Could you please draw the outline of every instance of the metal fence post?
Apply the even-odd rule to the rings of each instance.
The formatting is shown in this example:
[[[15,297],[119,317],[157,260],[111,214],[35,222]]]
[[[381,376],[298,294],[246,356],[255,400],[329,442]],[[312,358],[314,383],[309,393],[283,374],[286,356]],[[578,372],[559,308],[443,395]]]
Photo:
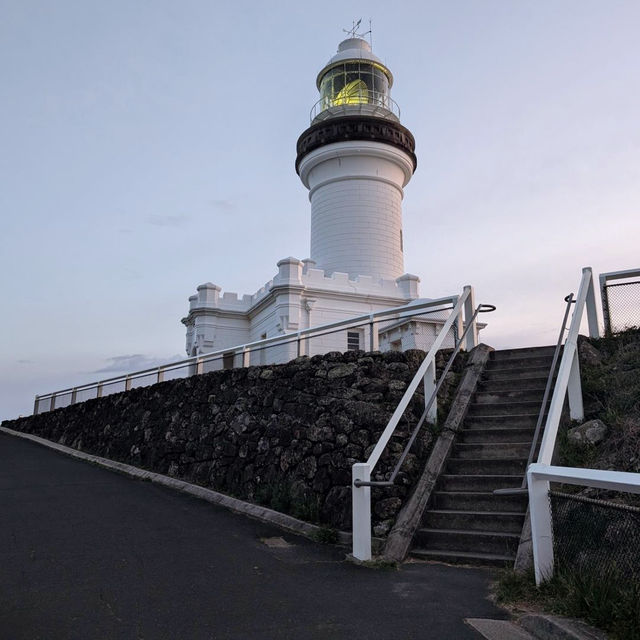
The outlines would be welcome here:
[[[244,346],[242,350],[241,359],[241,365],[244,369],[245,368],[250,366],[250,349],[246,346]]]
[[[96,391],[96,398],[101,398],[103,395],[103,383],[101,382],[99,383],[98,383]]]
[[[353,531],[353,557],[362,561],[371,560],[371,490],[369,486],[355,486],[355,481],[369,482],[371,468],[368,463],[355,463],[352,468],[352,509]]]
[[[34,404],[33,415],[37,415],[39,410],[39,397],[37,394],[35,397]]]
[[[51,395],[50,402],[50,408],[49,410],[51,411],[55,409],[55,405],[56,395],[55,393]]]
[[[204,365],[202,358],[198,357],[196,360],[195,373],[195,375],[199,375],[203,373]]]
[[[158,367],[157,375],[157,379],[156,382],[159,383],[164,381],[164,370],[162,367]]]
[[[75,404],[77,401],[77,388],[73,388],[72,391],[71,395],[70,404]]]
[[[549,496],[549,482],[535,477],[535,467],[543,465],[532,464],[527,472],[532,541],[536,584],[539,586],[542,582],[552,576],[554,565],[552,523]]]
[[[576,348],[573,357],[569,377],[567,389],[568,398],[569,402],[570,416],[572,420],[583,420],[584,416],[583,399],[582,394],[579,361],[578,352]]]
[[[132,379],[128,374],[125,379],[125,391],[130,391],[132,387]]]
[[[429,365],[424,376],[424,401],[426,406],[436,388],[436,372],[435,357]],[[437,396],[433,401],[426,418],[427,421],[433,424],[437,421]]]
[[[610,320],[608,298],[606,282],[606,275],[602,274],[599,276],[599,280],[601,295],[602,310],[603,314],[604,332],[605,336],[611,334],[611,324]]]

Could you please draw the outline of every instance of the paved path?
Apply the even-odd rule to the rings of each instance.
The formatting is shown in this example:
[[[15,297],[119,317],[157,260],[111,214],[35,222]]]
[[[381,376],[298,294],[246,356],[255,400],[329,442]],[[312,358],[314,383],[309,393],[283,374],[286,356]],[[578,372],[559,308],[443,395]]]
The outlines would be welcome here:
[[[371,570],[345,562],[343,549],[320,545],[151,483],[136,481],[58,454],[35,444],[2,434],[0,438],[0,640],[115,639],[275,639],[418,639],[457,640],[482,637],[463,623],[464,618],[506,617],[486,599],[489,574],[481,570],[422,564],[405,565],[401,570]],[[291,545],[283,548],[268,546],[263,539],[282,537]]]

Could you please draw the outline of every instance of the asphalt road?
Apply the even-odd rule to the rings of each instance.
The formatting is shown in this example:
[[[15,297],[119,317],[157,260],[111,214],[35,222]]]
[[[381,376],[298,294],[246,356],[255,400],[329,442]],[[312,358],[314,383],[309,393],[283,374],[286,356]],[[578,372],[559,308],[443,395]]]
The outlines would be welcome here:
[[[145,482],[133,480],[7,435],[0,434],[0,636],[1,640],[114,639],[296,639],[477,639],[482,637],[463,623],[463,618],[502,618],[506,615],[487,600],[489,573],[484,570],[457,568],[434,564],[407,564],[399,570],[372,570],[344,561],[345,549],[321,545],[182,494]],[[276,538],[283,538],[289,546],[273,546]]]

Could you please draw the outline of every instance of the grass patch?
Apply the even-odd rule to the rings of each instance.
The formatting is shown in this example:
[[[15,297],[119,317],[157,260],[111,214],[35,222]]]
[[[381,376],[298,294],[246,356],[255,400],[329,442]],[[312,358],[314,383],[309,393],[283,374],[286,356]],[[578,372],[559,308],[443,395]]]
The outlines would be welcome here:
[[[399,570],[399,563],[393,561],[385,560],[381,558],[376,558],[371,560],[361,562],[360,564],[368,568],[380,570]]]
[[[549,613],[584,619],[588,623],[609,633],[614,640],[640,640],[640,585],[637,580],[624,579],[613,572],[603,575],[595,571],[591,571],[558,564],[553,577],[536,588],[533,570],[523,573],[507,570],[501,572],[496,587],[496,598],[499,603],[528,609],[535,608]]]
[[[265,505],[276,511],[288,514],[294,517],[307,522],[316,523],[320,522],[320,512],[321,500],[320,496],[315,494],[306,496],[301,494],[289,483],[281,480],[280,482],[266,483],[257,488],[255,495],[255,501],[259,504]]]
[[[329,527],[321,527],[312,536],[314,540],[322,544],[338,544],[338,533],[336,529]]]

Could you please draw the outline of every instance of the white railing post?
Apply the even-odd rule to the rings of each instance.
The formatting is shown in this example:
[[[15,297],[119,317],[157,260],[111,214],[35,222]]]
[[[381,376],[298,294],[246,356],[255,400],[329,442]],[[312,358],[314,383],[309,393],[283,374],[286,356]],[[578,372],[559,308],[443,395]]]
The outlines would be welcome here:
[[[374,320],[373,314],[371,314],[369,324],[369,351],[379,351],[379,335],[377,327],[377,324]]]
[[[301,334],[300,330],[299,332],[298,330],[296,344],[297,342],[297,357],[299,357],[304,354],[301,352],[303,351]]]
[[[196,360],[195,373],[195,375],[199,375],[203,373],[204,367],[204,363],[202,359],[203,358],[198,357]]]
[[[35,397],[34,404],[33,415],[37,415],[39,410],[39,397],[37,394]]]
[[[424,397],[425,407],[436,388],[436,365],[435,359],[430,362],[424,377]],[[431,424],[435,424],[437,420],[437,396],[433,402],[428,412],[426,420]]]
[[[131,376],[127,375],[125,379],[125,391],[130,391],[132,387],[132,380]]]
[[[159,383],[164,381],[164,371],[163,367],[158,367],[157,375],[157,379],[156,382]]]
[[[454,320],[455,331],[454,332],[455,339],[458,340],[463,335],[464,329],[463,317],[462,312],[459,312]],[[453,302],[455,308],[458,302],[460,297],[456,296]]]
[[[476,319],[472,319],[476,308],[475,301],[474,291],[472,286],[468,285],[463,288],[463,290],[468,292],[464,307],[464,321],[467,327],[471,324],[472,325],[467,333],[464,347],[466,351],[471,351],[478,343],[478,332]]]
[[[77,388],[73,388],[72,391],[71,395],[70,404],[74,405],[77,401]]]
[[[567,389],[569,403],[570,417],[573,420],[584,420],[584,415],[583,400],[582,393],[578,352],[576,348],[574,353],[570,371]]]
[[[51,395],[50,402],[50,408],[49,410],[51,411],[55,409],[55,405],[56,395],[55,393]]]
[[[241,359],[241,365],[244,369],[245,368],[250,366],[250,349],[246,346],[244,346],[242,350]]]
[[[592,338],[599,338],[599,332],[598,317],[597,313],[595,292],[593,274],[591,268],[585,268],[588,269],[591,275],[587,292],[586,303],[586,308],[588,323],[589,336]]]
[[[552,520],[549,496],[549,481],[535,477],[535,468],[543,465],[531,464],[527,472],[531,529],[536,584],[540,585],[543,581],[552,576],[554,566]]]
[[[99,383],[98,384],[96,390],[96,398],[101,398],[103,395],[103,383],[101,382]]]
[[[352,468],[352,511],[353,533],[353,556],[357,559],[363,561],[371,560],[371,488],[367,486],[356,487],[355,481],[370,482],[371,466],[367,463],[355,463]]]

